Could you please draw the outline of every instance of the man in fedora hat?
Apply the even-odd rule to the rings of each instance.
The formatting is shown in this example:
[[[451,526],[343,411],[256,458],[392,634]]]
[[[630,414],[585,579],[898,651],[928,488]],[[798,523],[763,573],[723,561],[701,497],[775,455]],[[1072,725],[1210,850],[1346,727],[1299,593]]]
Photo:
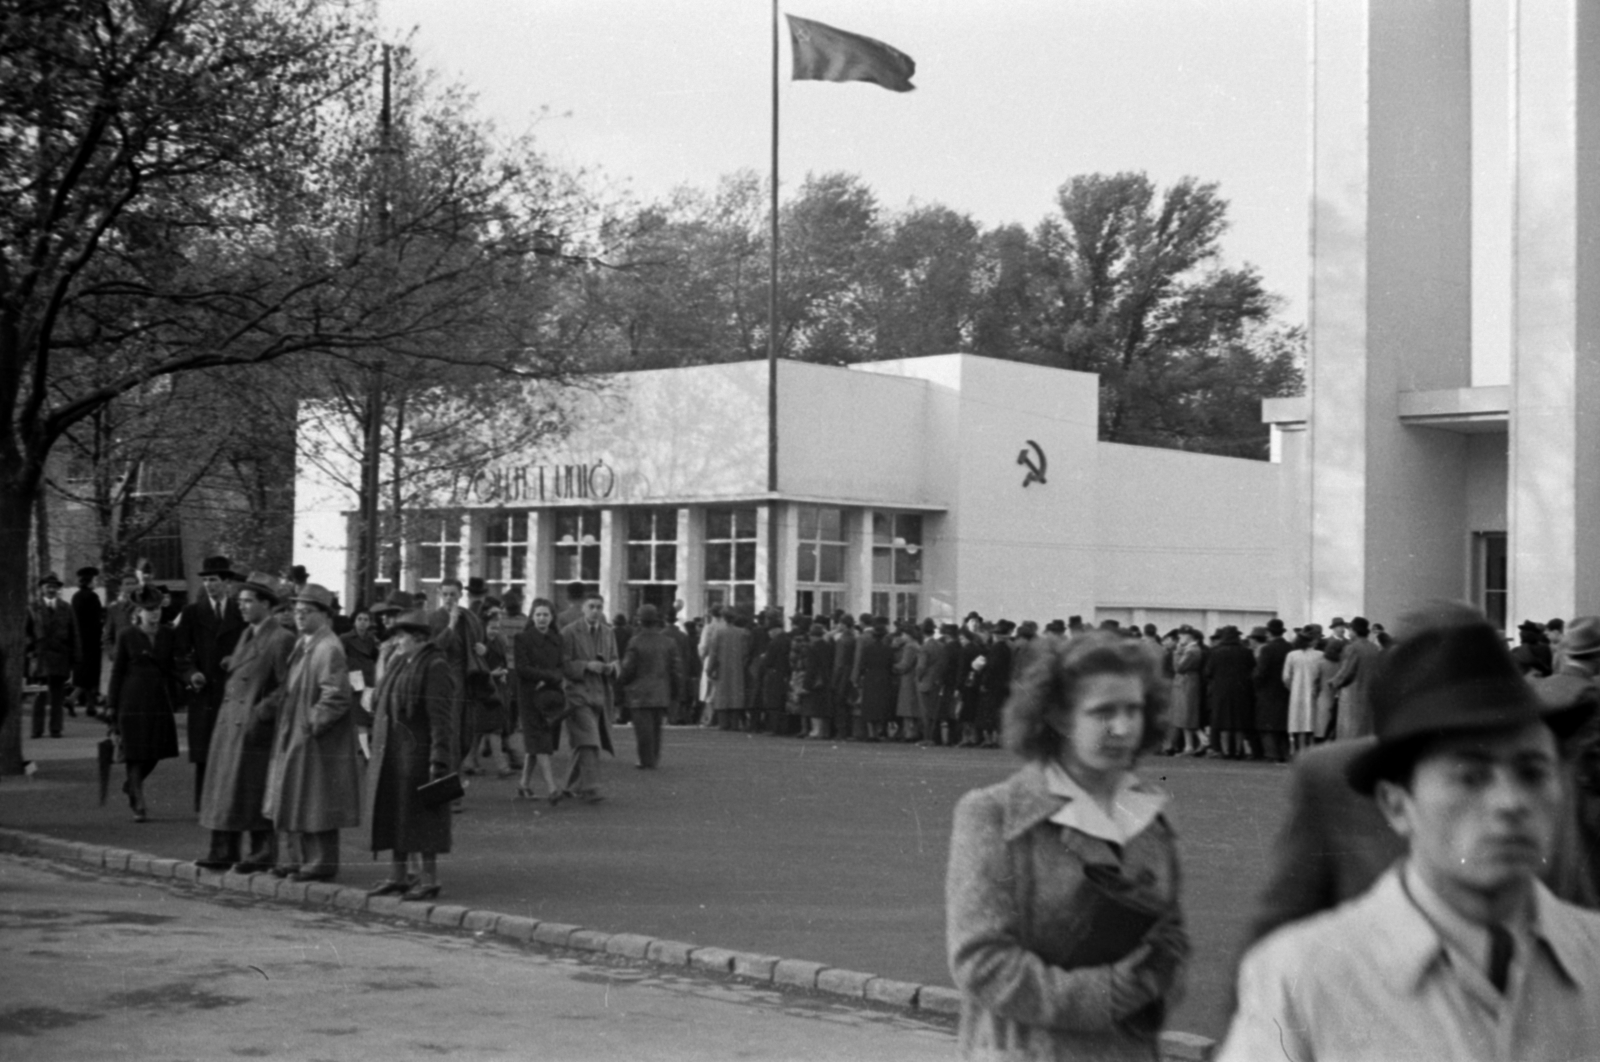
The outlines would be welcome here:
[[[212,734],[223,697],[227,674],[225,664],[246,625],[230,590],[238,578],[226,556],[206,557],[199,573],[203,593],[180,611],[175,626],[179,659],[189,687],[187,726],[190,762],[194,764],[194,806],[199,809]]]
[[[1600,981],[1600,916],[1559,899],[1538,880],[1555,842],[1564,797],[1558,740],[1585,722],[1593,701],[1551,712],[1519,674],[1497,630],[1465,606],[1441,605],[1422,615],[1378,667],[1371,689],[1376,738],[1347,763],[1347,784],[1374,799],[1388,824],[1410,851],[1357,900],[1270,934],[1246,955],[1238,980],[1239,1005],[1219,1059],[1571,1059],[1593,1056],[1600,1034],[1600,1009],[1593,1000]]]
[[[63,729],[67,686],[77,658],[78,640],[75,619],[70,606],[59,597],[63,582],[53,571],[39,580],[37,600],[30,606],[26,622],[26,652],[33,662],[33,674],[44,681],[48,691],[49,733],[52,738],[61,738]],[[45,697],[35,698],[33,710],[32,735],[35,739],[43,737],[45,728]]]
[[[359,769],[352,700],[343,648],[330,627],[335,600],[328,588],[309,583],[293,599],[293,614],[299,636],[289,658],[285,686],[267,701],[265,713],[277,717],[263,811],[282,836],[280,861],[273,873],[299,881],[331,881],[339,871],[339,829],[360,825]]]
[[[1373,723],[1369,692],[1381,650],[1369,638],[1371,628],[1365,617],[1357,616],[1350,622],[1349,629],[1352,636],[1343,649],[1340,666],[1331,683],[1338,692],[1338,712],[1335,735],[1340,740],[1361,737],[1373,733]]]
[[[1290,691],[1284,680],[1285,662],[1292,648],[1284,636],[1285,626],[1281,618],[1273,617],[1261,630],[1265,636],[1257,652],[1253,678],[1255,699],[1254,726],[1259,744],[1257,753],[1271,762],[1286,763]]]
[[[77,653],[73,673],[73,682],[77,703],[84,707],[86,715],[93,717],[97,714],[102,670],[102,658],[100,639],[105,613],[104,604],[93,586],[100,570],[92,565],[78,568],[76,575],[78,586],[71,600],[77,638]]]
[[[276,578],[254,571],[238,588],[235,603],[245,625],[225,665],[226,678],[221,685],[222,696],[207,756],[199,813],[199,826],[211,831],[210,851],[196,864],[206,869],[251,872],[270,869],[275,865],[277,848],[274,827],[263,807],[275,730],[262,705],[287,679],[288,663],[296,638],[276,621],[272,612],[281,599]],[[241,845],[245,833],[249,833],[250,851],[241,857]]]

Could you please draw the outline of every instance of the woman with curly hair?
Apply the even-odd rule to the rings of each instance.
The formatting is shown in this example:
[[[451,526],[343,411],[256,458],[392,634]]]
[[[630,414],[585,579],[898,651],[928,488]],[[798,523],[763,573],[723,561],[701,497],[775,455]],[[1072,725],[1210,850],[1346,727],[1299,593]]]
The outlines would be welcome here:
[[[1158,658],[1140,644],[1098,632],[1043,647],[1004,708],[1004,744],[1026,763],[1004,783],[966,793],[956,808],[947,881],[947,946],[953,981],[961,992],[960,1045],[966,1059],[1158,1059],[1158,1035],[1168,1006],[1176,999],[1189,946],[1179,903],[1179,871],[1174,834],[1164,814],[1168,795],[1133,774],[1138,755],[1159,747],[1169,692]]]

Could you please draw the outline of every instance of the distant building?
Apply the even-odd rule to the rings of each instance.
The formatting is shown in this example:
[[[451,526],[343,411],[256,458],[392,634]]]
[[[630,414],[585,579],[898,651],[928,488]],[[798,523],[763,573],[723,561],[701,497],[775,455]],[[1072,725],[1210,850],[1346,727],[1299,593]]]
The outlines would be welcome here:
[[[496,592],[512,585],[557,599],[572,580],[601,589],[618,610],[679,602],[694,616],[719,603],[780,607],[789,613],[870,612],[902,618],[958,619],[967,612],[1042,620],[1073,615],[1161,625],[1258,622],[1276,613],[1282,578],[1279,467],[1269,463],[1097,442],[1098,384],[1096,376],[961,354],[841,367],[780,362],[779,490],[767,491],[767,365],[751,362],[618,374],[603,391],[574,398],[573,433],[549,452],[519,453],[467,473],[435,494],[403,550],[401,583],[405,589],[430,590],[445,576],[483,575]],[[325,459],[298,467],[294,558],[353,602],[357,527],[350,469],[330,469]],[[338,450],[303,439],[302,452]]]

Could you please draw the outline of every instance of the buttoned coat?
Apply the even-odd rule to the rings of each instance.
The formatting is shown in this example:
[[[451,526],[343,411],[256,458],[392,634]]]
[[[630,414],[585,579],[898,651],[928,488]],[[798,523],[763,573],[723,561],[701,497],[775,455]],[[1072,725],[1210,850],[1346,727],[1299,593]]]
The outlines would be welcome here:
[[[1366,638],[1355,638],[1345,646],[1339,670],[1333,681],[1333,686],[1339,693],[1336,737],[1341,740],[1365,736],[1373,733],[1373,723],[1370,701],[1370,686],[1376,672],[1381,649]]]
[[[228,674],[223,662],[231,655],[246,625],[234,598],[225,595],[220,611],[206,594],[202,594],[200,599],[185,606],[180,613],[174,628],[186,679],[198,674],[204,676],[204,684],[198,692],[188,687],[187,729],[190,762],[206,762],[218,710],[223,699]]]
[[[760,704],[767,711],[783,711],[787,708],[790,681],[792,674],[792,652],[793,638],[788,631],[778,630],[770,634],[763,652],[760,674],[762,685]]]
[[[289,658],[296,638],[269,617],[246,642],[242,639],[231,654],[222,698],[211,740],[203,783],[199,821],[201,827],[221,831],[253,831],[273,828],[263,809],[273,744],[274,724],[265,703],[287,680]]]
[[[859,708],[860,717],[865,721],[875,723],[887,722],[893,717],[898,697],[898,680],[894,672],[896,652],[888,636],[873,630],[860,636],[857,645],[855,680],[860,693]]]
[[[1180,646],[1174,655],[1173,662],[1174,671],[1172,695],[1172,725],[1182,729],[1198,729],[1202,727],[1204,654],[1200,646],[1191,642]]]
[[[318,832],[356,826],[360,823],[359,769],[352,699],[343,647],[329,626],[298,639],[290,655],[286,683],[267,701],[263,711],[277,719],[264,810],[279,831]]]
[[[1047,961],[1040,952],[1066,952],[1087,930],[1076,902],[1088,865],[1112,865],[1169,904],[1162,924],[1183,939],[1175,834],[1161,815],[1119,850],[1103,840],[1050,821],[1067,800],[1050,792],[1043,763],[1029,763],[1002,783],[967,793],[956,805],[946,884],[947,951],[953,982],[962,995],[959,1038],[963,1058],[993,1060],[1135,1059],[1152,1062],[1158,1058],[1157,1028],[1122,1021],[1112,1007],[1112,966],[1067,969]],[[1163,998],[1175,999],[1181,986],[1175,979]]]
[[[586,670],[586,664],[596,661],[611,664],[619,663],[613,630],[602,621],[592,632],[588,623],[581,618],[561,631],[564,691],[570,713],[566,720],[568,739],[573,748],[597,745],[614,754],[608,726],[608,714],[613,704],[613,675],[597,674]]]
[[[1213,647],[1206,656],[1204,667],[1206,686],[1206,699],[1211,711],[1210,725],[1216,730],[1225,731],[1249,730],[1255,728],[1254,691],[1253,676],[1255,661],[1254,655],[1235,638],[1230,637]]]
[[[78,652],[78,639],[75,619],[72,607],[58,596],[52,605],[37,599],[29,608],[26,633],[27,651],[33,656],[35,673],[42,677],[65,677],[71,674]]]
[[[630,639],[622,660],[619,680],[626,693],[626,702],[630,708],[665,709],[676,703],[684,678],[678,646],[662,629],[641,626]]]
[[[909,635],[900,634],[896,643],[896,657],[894,669],[897,676],[898,691],[895,715],[900,718],[910,719],[919,717],[920,711],[916,679],[916,671],[921,649],[920,644]]]
[[[709,637],[705,660],[706,672],[713,680],[709,705],[712,711],[741,710],[748,708],[746,686],[747,670],[751,649],[751,633],[734,623],[725,623],[713,631]]]
[[[458,729],[455,762],[459,762],[478,735],[476,698],[472,694],[472,674],[475,670],[476,645],[484,642],[486,634],[481,620],[470,608],[460,608],[453,617],[451,610],[436,609],[429,613],[429,624],[434,633],[432,640],[440,648],[455,679],[453,713],[458,723]]]
[[[438,854],[450,852],[452,811],[449,803],[428,807],[417,791],[429,781],[434,763],[447,770],[452,768],[456,733],[454,679],[439,647],[430,642],[411,652],[393,652],[372,698],[373,724],[371,759],[363,785],[363,817],[370,825],[370,850]]]
[[[1254,716],[1254,728],[1261,731],[1282,732],[1288,730],[1289,690],[1284,677],[1284,664],[1292,648],[1283,637],[1271,637],[1260,649],[1256,656],[1253,678],[1255,699]]]
[[[926,638],[921,644],[915,671],[916,689],[921,694],[942,694],[948,679],[953,646],[942,637],[934,635]]]
[[[98,692],[101,678],[103,655],[100,642],[105,610],[98,594],[91,588],[81,587],[74,594],[71,603],[76,628],[77,652],[73,672],[74,686]]]
[[[108,705],[121,736],[126,759],[131,762],[151,762],[180,755],[173,705],[174,693],[178,679],[175,635],[169,627],[160,624],[151,637],[138,625],[122,631],[114,654],[108,694]]]

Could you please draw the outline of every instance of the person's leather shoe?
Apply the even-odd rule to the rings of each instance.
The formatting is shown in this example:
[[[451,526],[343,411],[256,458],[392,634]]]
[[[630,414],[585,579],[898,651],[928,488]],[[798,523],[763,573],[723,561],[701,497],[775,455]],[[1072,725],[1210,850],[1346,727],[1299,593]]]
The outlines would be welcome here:
[[[234,868],[235,864],[234,860],[216,859],[207,858],[195,861],[195,865],[201,869],[211,871],[225,871]]]
[[[272,868],[270,872],[276,877],[281,878],[289,878],[298,873],[300,868],[297,866],[289,866],[279,865]]]
[[[243,874],[256,873],[271,871],[275,869],[274,864],[265,862],[240,861],[233,868],[235,872]]]

